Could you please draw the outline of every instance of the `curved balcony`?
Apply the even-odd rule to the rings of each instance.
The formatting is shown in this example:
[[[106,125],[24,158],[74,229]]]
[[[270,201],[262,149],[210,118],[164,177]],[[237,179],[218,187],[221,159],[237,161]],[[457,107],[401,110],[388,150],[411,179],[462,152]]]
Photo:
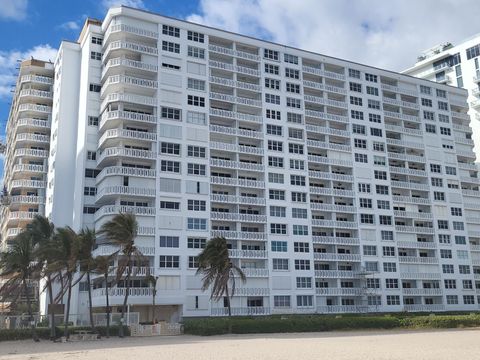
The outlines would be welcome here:
[[[101,92],[101,97],[103,97],[107,91],[124,91],[125,89],[129,89],[133,91],[138,91],[144,94],[153,94],[158,88],[158,82],[153,80],[136,77],[132,76],[124,75],[112,75],[107,77],[105,82],[102,87]]]
[[[227,239],[228,239],[250,240],[255,241],[262,240],[266,240],[267,236],[265,232],[254,232],[238,231],[216,230],[212,230],[211,232],[211,236],[212,238],[217,237],[223,237]]]
[[[18,111],[19,113],[24,112],[30,112],[38,113],[51,114],[52,110],[52,106],[41,105],[29,103],[24,103],[26,104],[20,104],[18,107]]]
[[[341,122],[342,123],[349,123],[349,118],[346,116],[327,113],[318,111],[310,110],[305,110],[305,116],[324,120]]]
[[[153,169],[147,169],[130,167],[122,166],[111,166],[105,168],[97,175],[96,180],[97,184],[101,182],[104,178],[112,176],[124,176],[135,177],[148,178],[155,179],[156,175],[156,171]]]
[[[138,42],[117,40],[109,43],[105,49],[103,56],[104,61],[111,56],[120,57],[127,53],[133,53],[135,54],[140,53],[154,56],[158,56],[158,48],[153,46],[146,45]]]
[[[306,124],[305,127],[307,132],[312,132],[320,134],[325,134],[339,136],[350,138],[351,136],[351,132],[347,130],[343,130],[332,128],[327,127],[308,124]]]
[[[233,258],[241,258],[260,259],[266,259],[268,254],[269,253],[265,250],[248,250],[234,249],[230,249],[229,252],[229,256]]]
[[[150,188],[126,186],[121,186],[102,186],[98,187],[98,189],[96,197],[96,201],[99,202],[107,198],[124,196],[135,197],[151,198],[155,198],[156,193],[155,188]]]
[[[109,93],[106,97],[101,104],[101,111],[107,108],[108,104],[115,102],[121,102],[130,103],[149,106],[156,107],[157,105],[157,100],[155,97],[145,96],[135,94],[121,93]]]
[[[26,127],[30,128],[34,128],[49,129],[51,125],[50,120],[43,120],[31,118],[18,118],[15,124],[16,129],[17,128]]]
[[[38,213],[37,212],[19,211],[13,211],[9,213],[7,218],[9,222],[24,221],[28,221],[33,220],[36,215],[38,215]]]
[[[19,148],[14,151],[14,157],[19,157],[40,158],[46,158],[50,155],[49,154],[48,150],[42,150],[27,148]]]
[[[14,165],[12,170],[13,174],[18,173],[37,173],[35,174],[41,173],[45,173],[47,170],[46,166],[41,165],[27,164],[16,164],[18,165]]]
[[[158,72],[158,66],[153,64],[145,63],[146,62],[132,60],[124,57],[116,57],[118,58],[113,58],[107,61],[102,71],[102,79],[107,75],[112,73],[121,71],[126,68],[134,71],[137,73],[147,75]]]
[[[43,196],[39,196],[18,195],[9,197],[10,205],[34,204],[38,205],[41,204],[45,204],[45,200]]]
[[[339,73],[328,71],[318,68],[304,65],[303,67],[302,65],[302,70],[303,72],[312,74],[324,77],[331,78],[337,80],[345,80],[345,75],[341,73]]]
[[[44,76],[29,74],[30,75],[25,75],[20,78],[20,81],[21,83],[32,82],[49,85],[52,85],[53,83],[53,78]]]
[[[104,255],[110,255],[121,250],[121,247],[112,245],[99,245],[92,253],[93,257]],[[155,247],[136,246],[138,250],[139,251],[140,251],[142,255],[146,256],[150,256],[155,255]]]
[[[239,213],[211,212],[210,217],[211,220],[230,221],[246,222],[257,223],[266,223],[266,219],[267,219],[266,215],[262,215],[248,214]]]
[[[10,189],[21,188],[30,188],[34,189],[45,188],[46,186],[46,181],[35,180],[21,179],[19,180],[14,180],[10,182],[9,187]]]
[[[110,147],[112,148],[107,148],[102,151],[98,158],[97,164],[99,165],[106,160],[111,159],[118,160],[118,158],[124,158],[140,160],[149,160],[151,161],[156,160],[157,156],[156,152],[147,150],[143,150],[127,148],[119,147]]]
[[[231,195],[215,194],[211,194],[210,197],[210,202],[231,203],[229,204],[235,203],[239,204],[258,205],[262,206],[266,204],[266,202],[265,198],[261,197],[255,197],[239,196]]]
[[[15,140],[17,143],[22,142],[32,142],[48,144],[50,143],[50,136],[48,135],[44,135],[29,133],[18,133]]]
[[[156,212],[156,207],[138,207],[132,206],[110,205],[100,207],[95,214],[95,222],[104,216],[115,215],[122,213],[132,213],[137,216],[149,216],[147,217],[155,216]]]
[[[148,132],[138,131],[123,129],[107,129],[100,138],[98,142],[98,147],[107,146],[112,143],[118,142],[125,139],[146,142],[150,143],[152,142],[156,142],[157,138],[157,134],[152,132]]]
[[[360,262],[361,260],[361,255],[359,254],[346,254],[324,253],[319,253],[315,252],[313,255],[315,260],[326,261],[351,261]]]
[[[220,159],[210,159],[210,166],[215,167],[227,168],[230,169],[243,170],[259,172],[263,172],[264,171],[264,167],[262,164],[248,163],[241,162],[237,161],[226,160]]]
[[[233,144],[215,141],[211,141],[210,144],[210,149],[213,150],[218,150],[239,153],[262,156],[264,153],[264,149],[260,147],[240,145]]]
[[[29,98],[38,99],[51,100],[53,97],[53,93],[49,91],[45,91],[34,89],[25,89],[20,91],[19,96],[21,98]]]
[[[314,235],[313,237],[312,235],[312,241],[314,244],[333,245],[359,245],[360,241],[358,237],[345,237],[323,236],[318,236]]]
[[[102,130],[107,124],[112,127],[118,127],[122,122],[129,121],[137,123],[144,124],[157,125],[157,117],[154,115],[125,111],[115,110],[117,111],[107,111],[102,114],[101,119],[99,125],[99,129]]]
[[[259,115],[248,114],[220,109],[218,109],[210,108],[209,112],[211,116],[215,116],[243,121],[258,123],[263,123],[263,117]]]
[[[265,188],[265,182],[263,181],[251,180],[246,179],[242,179],[223,177],[212,176],[210,179],[210,183],[213,185],[240,186],[238,187],[256,188],[261,189]]]

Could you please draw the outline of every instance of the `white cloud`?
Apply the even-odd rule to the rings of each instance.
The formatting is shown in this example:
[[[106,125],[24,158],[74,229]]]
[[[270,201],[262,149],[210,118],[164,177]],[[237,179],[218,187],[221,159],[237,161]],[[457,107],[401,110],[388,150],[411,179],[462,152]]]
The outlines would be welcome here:
[[[27,12],[28,0],[0,0],[0,18],[14,20],[18,21],[26,19]]]
[[[58,28],[66,30],[73,30],[75,31],[80,29],[80,25],[77,22],[73,21],[68,21],[58,26]]]
[[[199,13],[188,16],[187,20],[273,41],[332,56],[384,68],[400,71],[414,64],[418,55],[424,50],[438,44],[450,41],[455,43],[478,32],[478,15],[480,11],[480,2],[476,0],[354,0],[319,1],[315,0],[201,0]]]
[[[112,7],[116,7],[122,5],[128,6],[129,7],[141,9],[145,9],[146,8],[144,3],[143,0],[101,0],[101,4],[105,11]]]
[[[15,85],[16,79],[17,68],[19,64],[18,60],[24,60],[32,57],[36,59],[48,61],[54,61],[57,50],[47,44],[42,45],[38,45],[24,52],[16,50],[4,51],[0,51],[0,100],[10,98],[13,87]]]

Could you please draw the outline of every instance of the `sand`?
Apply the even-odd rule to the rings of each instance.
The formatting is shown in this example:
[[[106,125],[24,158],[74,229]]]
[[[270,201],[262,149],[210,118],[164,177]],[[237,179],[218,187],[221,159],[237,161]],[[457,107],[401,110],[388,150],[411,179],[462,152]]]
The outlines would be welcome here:
[[[467,329],[463,330],[417,331],[393,331],[309,333],[298,334],[246,335],[214,336],[210,337],[182,336],[146,338],[114,338],[92,341],[69,343],[52,343],[48,341],[37,343],[30,341],[0,342],[0,359],[59,360],[65,359],[94,360],[112,359],[117,360],[146,360],[161,359],[174,360],[239,359],[243,360],[252,359],[289,359],[314,360],[318,359],[347,360],[405,360],[409,359],[422,360],[458,359],[467,360],[480,359],[480,329]]]

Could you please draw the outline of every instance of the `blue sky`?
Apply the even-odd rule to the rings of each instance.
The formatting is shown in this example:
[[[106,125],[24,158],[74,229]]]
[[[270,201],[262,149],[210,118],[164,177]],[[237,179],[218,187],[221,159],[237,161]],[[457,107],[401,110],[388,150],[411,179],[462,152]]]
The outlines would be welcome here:
[[[86,17],[103,18],[109,6],[123,4],[243,34],[262,38],[312,51],[392,70],[400,71],[413,65],[420,52],[435,45],[447,42],[456,43],[479,32],[478,17],[480,13],[480,1],[476,0],[172,0],[0,0],[0,138],[3,137],[11,99],[11,91],[16,79],[15,68],[18,60],[32,56],[45,60],[54,60],[56,48],[63,39],[76,40]],[[0,163],[0,179],[3,167]]]

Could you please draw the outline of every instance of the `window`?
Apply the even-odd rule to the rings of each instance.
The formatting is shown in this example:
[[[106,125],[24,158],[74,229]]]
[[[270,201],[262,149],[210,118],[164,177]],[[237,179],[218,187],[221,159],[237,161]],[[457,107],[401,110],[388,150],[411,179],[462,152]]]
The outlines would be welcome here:
[[[377,262],[373,262],[369,261],[370,262],[365,262],[365,269],[368,271],[377,272],[378,270],[378,264]]]
[[[206,211],[206,201],[202,200],[188,200],[188,210],[193,211]]]
[[[362,85],[358,83],[350,82],[349,85],[350,91],[359,92],[361,93],[362,91]]]
[[[349,77],[360,79],[360,71],[358,70],[352,69],[348,69],[349,71]]]
[[[101,90],[101,85],[97,84],[90,83],[89,85],[89,89],[91,92],[95,92],[99,93]]]
[[[380,225],[392,225],[392,220],[391,216],[383,215],[379,215],[379,221]]]
[[[373,296],[367,296],[367,304],[370,306],[381,306],[381,296],[375,295],[371,295]]]
[[[271,251],[278,252],[287,252],[287,242],[285,241],[272,241],[271,244]]]
[[[167,160],[162,160],[161,163],[161,171],[166,172],[180,173],[180,162]]]
[[[198,106],[201,107],[205,107],[205,98],[203,97],[196,96],[192,95],[188,95],[187,97],[187,101],[188,105]]]
[[[448,128],[444,127],[440,127],[440,131],[441,135],[451,136],[451,130]]]
[[[289,68],[285,68],[285,77],[289,78],[298,79],[299,79],[299,70]]]
[[[433,173],[441,173],[441,165],[435,164],[430,164],[430,171]]]
[[[87,196],[95,196],[97,192],[97,191],[96,187],[84,187],[84,195]]]
[[[373,289],[380,288],[380,283],[379,279],[377,279],[367,278],[366,287],[370,289]]]
[[[380,137],[384,136],[382,134],[382,129],[376,128],[370,128],[370,132],[372,136],[376,136]]]
[[[298,218],[307,219],[307,209],[297,208],[292,208],[292,218]]]
[[[373,150],[375,151],[384,152],[385,150],[385,144],[383,143],[377,142],[373,142]]]
[[[269,173],[268,175],[268,179],[270,183],[278,183],[283,184],[284,182],[284,176],[283,174],[275,173]]]
[[[379,92],[378,88],[369,86],[367,86],[366,89],[367,94],[377,96],[379,96]]]
[[[286,91],[289,92],[293,93],[300,94],[300,85],[296,84],[288,83],[286,83]]]
[[[188,145],[187,150],[187,155],[190,157],[205,158],[206,156],[206,149],[203,147],[198,146]]]
[[[273,270],[289,270],[289,266],[288,259],[277,259],[273,258],[272,261]]]
[[[397,271],[396,267],[396,263],[389,262],[385,262],[384,264],[383,262],[383,268],[384,272],[395,272]]]
[[[388,241],[392,241],[394,240],[394,236],[393,231],[382,230],[381,233],[381,240]]]
[[[162,25],[162,34],[179,38],[180,36],[180,30],[179,28],[167,25]]]
[[[290,175],[290,181],[291,185],[300,186],[305,186],[306,182],[306,180],[305,176],[297,175]]]
[[[199,265],[198,256],[189,256],[188,259],[188,268],[194,268],[192,269],[198,268]]]
[[[384,246],[383,249],[383,256],[395,256],[395,247],[388,246]]]
[[[274,200],[285,200],[285,191],[281,190],[269,190],[269,199]]]
[[[370,74],[366,73],[365,76],[365,80],[368,81],[377,83],[377,75]]]
[[[179,246],[179,237],[175,236],[160,236],[159,239],[159,245],[160,247],[169,248],[178,248]]]
[[[87,160],[91,160],[95,161],[97,157],[96,156],[96,152],[94,151],[87,151]]]
[[[445,193],[443,192],[439,192],[435,191],[434,194],[434,200],[439,201],[445,201]]]
[[[450,264],[442,264],[442,272],[444,273],[453,274],[454,272],[454,266]]]
[[[460,236],[456,235],[455,238],[455,244],[460,245],[466,245],[466,237],[464,236]]]
[[[99,122],[99,118],[94,116],[88,116],[88,125],[91,126],[98,126]]]
[[[284,61],[288,63],[294,64],[298,64],[298,57],[293,55],[287,54],[285,52],[284,57]]]
[[[360,222],[363,224],[374,224],[374,215],[370,214],[360,214]]]
[[[453,230],[459,231],[463,231],[464,229],[464,224],[463,222],[454,221],[452,222],[453,228]]]
[[[448,123],[450,122],[449,120],[449,116],[444,114],[438,114],[439,123],[440,122],[444,123]]]
[[[187,88],[189,89],[201,91],[205,91],[205,81],[203,80],[188,78],[187,84]]]
[[[280,96],[278,95],[270,94],[266,93],[265,96],[265,102],[268,103],[279,105],[280,105]]]
[[[190,230],[206,230],[207,228],[207,219],[197,218],[187,218],[187,229]]]
[[[90,58],[93,60],[101,60],[102,58],[102,53],[93,51],[91,51]]]
[[[85,171],[85,177],[88,178],[97,178],[95,177],[99,174],[100,170],[86,168]]]
[[[180,52],[180,44],[175,43],[166,41],[162,41],[162,50],[179,54]]]
[[[270,206],[270,216],[275,217],[286,217],[286,209],[285,207],[275,206]]]
[[[266,49],[264,49],[264,58],[273,60],[278,61],[279,59],[279,52],[274,50]]]
[[[303,170],[305,169],[304,161],[303,160],[291,159],[290,160],[290,169]]]
[[[450,235],[446,234],[440,234],[438,235],[439,241],[439,243],[442,244],[450,244],[451,240],[450,239]]]
[[[288,133],[290,138],[297,139],[303,139],[303,131],[302,129],[292,128],[288,128]]]
[[[368,163],[368,156],[365,154],[355,153],[355,162],[364,163]]]
[[[442,101],[438,101],[438,106],[439,110],[449,111],[447,110],[449,110],[448,105],[448,103]]]
[[[440,257],[444,259],[452,259],[452,251],[448,249],[440,249]]]
[[[372,208],[372,200],[370,199],[364,198],[360,198],[359,200],[359,204],[361,208]]]
[[[471,280],[462,280],[463,289],[467,289],[469,290],[473,289],[473,285]]]
[[[181,67],[180,66],[167,63],[162,63],[162,67],[167,69],[180,70]]]
[[[352,124],[352,132],[356,134],[360,134],[365,135],[366,133],[366,127],[364,125]]]
[[[297,303],[297,307],[313,307],[313,296],[309,295],[297,295],[296,297]]]
[[[296,280],[296,287],[299,288],[312,288],[312,279],[309,277],[297,277]]]
[[[277,308],[290,308],[291,306],[290,296],[286,295],[278,295],[274,296],[274,307]]]
[[[179,210],[180,208],[180,204],[179,202],[167,201],[160,201],[160,207],[161,209],[172,210]]]
[[[400,305],[400,297],[397,295],[387,295],[386,297],[387,305],[392,305],[390,306],[396,305]]]
[[[188,238],[187,241],[187,247],[190,248],[197,249],[201,249],[205,248],[207,240],[202,238]]]
[[[350,96],[350,104],[355,105],[361,106],[363,105],[362,100],[362,98],[358,97]]]
[[[290,143],[289,144],[289,153],[296,154],[304,154],[304,146],[300,144]]]
[[[362,193],[370,193],[371,191],[371,185],[369,184],[363,183],[359,183],[358,186],[358,191]]]
[[[398,288],[398,279],[387,279],[389,278],[385,279],[386,288]]]
[[[188,163],[187,166],[187,173],[190,175],[206,175],[206,165],[200,164]]]
[[[439,220],[437,221],[438,227],[438,229],[444,229],[448,230],[449,229],[448,222],[447,220]]]
[[[470,266],[468,265],[459,265],[459,273],[462,274],[470,274]]]
[[[161,110],[161,117],[165,119],[177,120],[180,121],[181,119],[181,110],[179,109],[167,107],[162,107]]]
[[[387,180],[387,173],[386,171],[382,171],[376,170],[375,169],[374,174],[375,179],[382,180]]]
[[[272,140],[268,140],[268,150],[275,151],[283,152],[283,142],[279,141]]]
[[[431,181],[432,186],[439,187],[443,187],[443,179],[439,178],[433,178],[432,176]]]
[[[161,255],[159,261],[159,267],[162,268],[179,268],[179,256],[167,255]]]
[[[376,185],[376,192],[377,194],[388,195],[389,193],[389,187],[385,185]]]
[[[386,158],[382,156],[374,156],[374,165],[385,166],[386,166]]]
[[[180,144],[170,143],[165,142],[161,142],[161,153],[163,154],[180,155]]]
[[[351,117],[354,119],[360,120],[364,120],[364,115],[362,111],[351,110]]]
[[[310,260],[298,259],[294,261],[295,265],[295,270],[310,270]]]
[[[363,254],[366,256],[376,256],[377,254],[377,250],[376,246],[370,245],[364,245],[363,248]]]
[[[375,114],[370,114],[369,112],[369,121],[372,122],[377,123],[381,123],[381,115]]]
[[[281,112],[276,110],[266,109],[266,117],[270,119],[279,120],[281,120]]]
[[[444,285],[445,289],[456,289],[456,280],[454,279],[445,279],[444,281]]]
[[[306,193],[298,192],[292,192],[291,195],[291,201],[294,202],[300,202],[305,203],[306,201]]]
[[[103,41],[103,38],[96,37],[92,36],[91,40],[92,44],[102,45]]]
[[[430,111],[423,111],[423,116],[425,120],[430,120],[434,121],[435,120],[434,113]]]
[[[187,35],[187,39],[193,41],[201,43],[204,43],[204,34],[198,33],[199,32],[188,31]]]
[[[467,305],[467,304],[471,305],[475,304],[475,299],[473,295],[463,295],[463,303]]]
[[[422,106],[431,107],[433,106],[432,101],[431,99],[421,98],[421,102]]]
[[[273,74],[275,75],[279,75],[279,67],[275,65],[269,64],[265,64],[265,73]]]
[[[269,78],[265,78],[265,87],[268,88],[276,90],[280,90],[280,80],[273,79]]]
[[[302,116],[301,114],[292,113],[288,112],[287,115],[287,122],[289,122],[301,124],[303,123]]]
[[[356,139],[355,137],[354,142],[354,146],[357,148],[361,148],[365,149],[367,148],[367,144],[366,140],[362,139]]]
[[[458,304],[458,296],[456,295],[446,295],[447,303],[449,305],[454,305]]]
[[[284,166],[284,160],[282,157],[278,157],[270,156],[268,158],[268,166],[272,167],[276,167],[283,168]]]
[[[301,107],[301,100],[299,99],[287,97],[286,100],[286,105],[287,107],[300,109]],[[279,102],[278,103],[279,105]]]
[[[451,207],[451,215],[454,216],[462,216],[462,208],[455,207]]]
[[[380,110],[380,101],[369,99],[368,100],[368,108],[371,109]]]
[[[270,233],[273,234],[277,234],[286,235],[287,233],[287,228],[286,224],[281,224],[271,223],[270,226]]]
[[[455,175],[457,174],[456,169],[455,167],[446,166],[445,169],[446,174],[449,175]]]
[[[304,236],[308,235],[308,226],[306,225],[293,225],[293,235],[300,235]],[[307,247],[307,251],[304,252],[308,252],[308,243],[305,243]]]
[[[189,111],[187,113],[187,122],[192,124],[201,125],[206,125],[206,114],[204,113]]]
[[[420,93],[428,95],[431,95],[431,88],[427,86],[423,85],[420,85]]]

